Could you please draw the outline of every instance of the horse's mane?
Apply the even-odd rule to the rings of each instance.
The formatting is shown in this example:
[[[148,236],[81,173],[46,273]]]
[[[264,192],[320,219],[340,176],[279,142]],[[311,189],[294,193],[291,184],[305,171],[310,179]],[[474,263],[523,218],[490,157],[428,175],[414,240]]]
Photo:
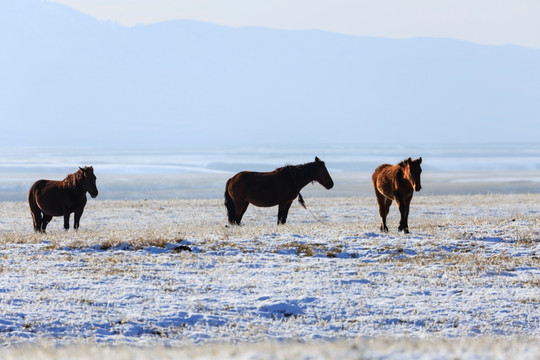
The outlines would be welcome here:
[[[80,168],[77,172],[70,174],[69,173],[63,181],[63,184],[64,188],[68,189],[72,189],[77,188],[83,176],[83,170]]]
[[[405,159],[397,164],[397,165],[401,167],[405,167],[410,159],[411,158],[406,158],[408,159]]]
[[[315,162],[309,162],[307,163],[295,165],[287,165],[275,169],[276,172],[280,172],[287,171],[293,176],[297,175],[299,170],[301,170],[307,167],[315,165]]]
[[[307,178],[313,177],[316,162],[309,162],[304,164],[292,165],[288,165],[275,169],[276,173],[281,173],[283,172],[289,175],[295,184],[301,183]]]
[[[276,172],[280,172],[287,171],[292,169],[296,169],[300,166],[304,165],[305,164],[297,165],[292,165],[288,164],[290,165],[286,165],[282,167],[280,167],[275,169]]]

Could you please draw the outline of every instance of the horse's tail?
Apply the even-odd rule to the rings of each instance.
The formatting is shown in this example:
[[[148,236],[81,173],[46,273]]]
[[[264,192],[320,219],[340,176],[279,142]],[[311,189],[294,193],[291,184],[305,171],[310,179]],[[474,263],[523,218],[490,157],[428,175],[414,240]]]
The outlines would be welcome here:
[[[305,203],[305,202],[301,194],[299,192],[298,195],[298,200],[301,205],[304,209],[307,209]]]
[[[35,198],[36,189],[40,183],[40,181],[36,181],[31,187],[28,193],[28,197],[27,198],[29,206],[32,212],[37,211],[39,211],[39,206],[38,208],[36,197]]]
[[[225,199],[224,204],[226,206],[227,210],[228,220],[229,224],[233,225],[236,224],[235,215],[236,211],[235,210],[234,202],[229,193],[229,186],[231,179],[229,179],[226,184],[225,192],[224,195]]]
[[[38,183],[39,182],[35,182],[31,187],[28,193],[28,197],[27,197],[30,210],[33,219],[34,229],[36,231],[40,231],[41,229],[41,210],[40,210],[35,197],[36,187]]]

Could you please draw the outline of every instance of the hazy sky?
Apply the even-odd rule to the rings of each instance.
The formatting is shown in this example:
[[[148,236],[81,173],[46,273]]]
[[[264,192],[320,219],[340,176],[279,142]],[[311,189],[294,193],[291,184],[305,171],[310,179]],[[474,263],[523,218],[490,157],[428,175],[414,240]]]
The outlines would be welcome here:
[[[175,19],[192,19],[235,27],[246,26],[258,26],[285,29],[317,29],[347,34],[369,36],[403,38],[423,36],[430,37],[444,37],[465,40],[485,44],[512,44],[540,48],[540,0],[49,0],[67,5],[102,20],[109,20],[125,25],[146,24]]]

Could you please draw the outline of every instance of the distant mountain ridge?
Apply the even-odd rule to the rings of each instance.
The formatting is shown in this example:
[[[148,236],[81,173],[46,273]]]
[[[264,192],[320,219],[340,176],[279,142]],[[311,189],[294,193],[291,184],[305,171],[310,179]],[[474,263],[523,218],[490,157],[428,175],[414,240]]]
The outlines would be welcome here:
[[[401,40],[348,36],[318,31],[288,31],[259,28],[231,28],[193,21],[181,20],[129,28],[98,20],[61,5],[37,0],[8,0],[0,3],[0,114],[3,129],[0,133],[0,142],[5,145],[85,145],[114,146],[207,146],[215,144],[331,144],[380,142],[397,145],[407,143],[537,141],[540,127],[540,50],[513,46],[485,46],[455,40],[420,38]]]

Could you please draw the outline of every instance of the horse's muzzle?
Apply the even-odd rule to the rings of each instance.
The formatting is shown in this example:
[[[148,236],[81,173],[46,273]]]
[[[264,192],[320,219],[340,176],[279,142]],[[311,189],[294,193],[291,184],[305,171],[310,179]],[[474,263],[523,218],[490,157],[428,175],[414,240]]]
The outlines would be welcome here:
[[[415,191],[418,192],[421,190],[421,186],[420,185],[416,185],[418,186],[415,186]]]
[[[96,198],[98,196],[98,192],[97,189],[95,193],[90,193],[91,197],[92,198]]]

